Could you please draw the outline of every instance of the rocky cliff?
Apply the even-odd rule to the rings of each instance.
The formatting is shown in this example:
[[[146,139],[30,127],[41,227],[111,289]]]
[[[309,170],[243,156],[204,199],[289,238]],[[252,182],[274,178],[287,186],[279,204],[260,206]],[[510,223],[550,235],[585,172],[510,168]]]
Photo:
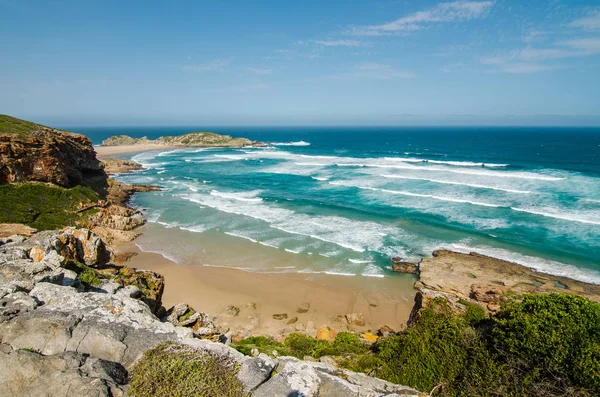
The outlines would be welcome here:
[[[217,134],[210,132],[194,132],[179,136],[166,136],[151,140],[146,137],[140,138],[134,138],[124,135],[110,137],[102,142],[102,146],[144,145],[169,146],[200,147],[233,147],[256,146],[262,146],[261,143],[249,140],[245,138],[233,138],[230,136]]]
[[[64,187],[71,187],[81,184],[86,176],[96,176],[104,174],[89,138],[81,135],[43,126],[4,115],[0,115],[0,183],[20,183],[29,181],[48,182]]]
[[[99,279],[90,275],[112,267],[102,240],[87,230],[71,229],[39,233],[28,238],[16,236],[0,239],[0,396],[124,396],[128,391],[129,372],[144,353],[166,341],[176,342],[192,349],[227,358],[235,363],[236,376],[243,387],[245,396],[351,396],[375,397],[386,396],[420,396],[424,395],[413,389],[335,367],[326,363],[302,361],[291,357],[271,358],[264,354],[253,357],[246,356],[228,346],[228,335],[221,335],[219,339],[226,343],[217,343],[197,338],[198,334],[192,327],[173,325],[182,323],[180,318],[170,319],[171,315],[156,317],[144,298],[149,293],[130,281],[138,279],[131,274],[144,272],[132,269],[101,273],[106,275]],[[155,295],[155,305],[160,306],[160,295]],[[79,263],[75,270],[71,270],[74,262]],[[165,313],[176,312],[175,307]],[[203,312],[198,318],[207,316]]]

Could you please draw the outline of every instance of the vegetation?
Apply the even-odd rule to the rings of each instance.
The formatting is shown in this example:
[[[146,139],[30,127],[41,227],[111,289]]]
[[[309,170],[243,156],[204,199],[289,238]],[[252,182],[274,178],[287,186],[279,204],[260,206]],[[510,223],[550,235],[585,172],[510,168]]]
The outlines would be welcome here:
[[[27,121],[19,119],[6,115],[0,115],[0,134],[8,134],[13,137],[26,137],[30,133],[34,131],[38,130],[43,126]]]
[[[250,337],[232,345],[236,349],[244,354],[250,355],[253,349],[257,349],[259,352],[271,355],[275,352],[279,355],[293,356],[301,359],[307,356],[318,358],[325,356],[339,356],[352,355],[369,352],[368,346],[355,335],[347,332],[339,332],[333,342],[319,340],[303,334],[293,333],[287,337],[284,343],[280,343],[269,337],[261,336]]]
[[[93,210],[78,214],[79,203],[94,202],[99,201],[99,196],[91,188],[81,185],[68,189],[52,185],[40,183],[27,183],[18,185],[8,184],[0,185],[0,223],[21,223],[40,230],[48,230],[55,229],[70,225],[74,225],[79,221],[83,221]]]
[[[170,342],[166,342],[146,352],[143,357],[132,369],[129,395],[133,397],[146,397],[165,396],[184,397],[188,396],[201,397],[239,397],[244,396],[243,387],[236,377],[238,368],[231,359],[204,351],[198,351],[188,346]]]
[[[325,355],[334,356],[340,366],[397,383],[407,385],[436,396],[576,396],[583,397],[600,395],[600,304],[581,297],[564,294],[518,296],[519,300],[508,301],[496,315],[489,318],[480,306],[461,301],[467,308],[464,314],[454,314],[444,299],[434,299],[429,307],[422,310],[418,323],[404,332],[382,339],[369,347],[353,334],[340,332],[333,343],[317,340],[306,335],[292,334],[282,343],[263,337],[246,338],[233,346],[243,353],[249,354],[253,348],[270,355],[274,351],[281,355],[321,357]]]
[[[94,269],[82,263],[75,261],[69,261],[65,267],[70,270],[76,271],[77,275],[77,280],[78,280],[90,286],[96,286],[100,285],[104,276]]]

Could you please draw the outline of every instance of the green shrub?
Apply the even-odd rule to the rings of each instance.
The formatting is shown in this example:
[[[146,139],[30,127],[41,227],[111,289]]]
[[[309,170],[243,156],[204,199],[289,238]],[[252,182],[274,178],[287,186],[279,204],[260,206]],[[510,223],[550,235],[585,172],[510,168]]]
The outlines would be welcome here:
[[[77,214],[79,202],[95,202],[99,200],[99,196],[90,188],[81,185],[68,189],[53,185],[38,183],[24,183],[26,184],[14,185],[10,184],[0,185],[0,223],[21,223],[40,230],[51,230],[74,225],[79,221],[84,220],[87,214]]]
[[[527,382],[535,382],[544,378],[550,378],[565,386],[570,384],[592,389],[600,393],[600,305],[587,299],[571,295],[561,294],[525,296],[521,303],[507,304],[496,316],[492,333],[493,343],[504,359],[516,365],[520,371],[526,371],[528,375]]]
[[[355,354],[360,354],[365,353],[369,351],[369,347],[356,335],[348,332],[339,332],[336,337],[333,343],[333,346],[338,354],[350,353]]]
[[[231,359],[209,353],[205,351],[199,351],[185,345],[168,342],[160,345],[146,352],[143,357],[132,369],[129,395],[133,397],[165,397],[169,396],[178,397],[239,397],[244,396],[243,386],[236,377],[238,368]]]
[[[303,334],[293,333],[288,336],[284,342],[284,347],[289,351],[290,355],[294,356],[301,359],[305,356],[312,356],[313,350],[317,345],[317,340],[309,336]]]
[[[257,349],[260,353],[264,353],[271,356],[273,355],[273,351],[277,351],[278,355],[289,355],[288,349],[286,348],[280,343],[274,340],[273,338],[265,336],[254,336],[243,339],[236,343],[232,344],[232,347],[246,355],[251,355],[252,349]]]
[[[96,286],[100,284],[104,276],[94,269],[82,263],[75,261],[69,261],[65,266],[67,269],[75,271],[77,274],[77,280],[92,286]]]

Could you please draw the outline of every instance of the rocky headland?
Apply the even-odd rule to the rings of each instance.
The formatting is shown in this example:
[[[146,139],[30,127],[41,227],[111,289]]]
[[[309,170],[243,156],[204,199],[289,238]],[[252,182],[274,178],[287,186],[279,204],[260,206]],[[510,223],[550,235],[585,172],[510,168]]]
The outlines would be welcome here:
[[[102,146],[126,146],[137,145],[141,146],[174,147],[234,147],[257,146],[263,146],[262,143],[243,138],[236,138],[226,135],[222,135],[210,132],[194,132],[178,136],[165,136],[152,140],[146,137],[138,138],[133,138],[126,135],[114,136],[107,139],[102,142]]]

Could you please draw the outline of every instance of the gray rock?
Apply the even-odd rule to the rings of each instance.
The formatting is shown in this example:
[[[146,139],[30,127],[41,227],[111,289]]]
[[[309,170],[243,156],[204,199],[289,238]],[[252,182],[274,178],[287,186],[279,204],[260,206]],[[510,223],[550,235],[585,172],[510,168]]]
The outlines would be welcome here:
[[[127,373],[124,368],[117,363],[113,363],[93,358],[88,358],[80,354],[68,352],[57,355],[44,356],[34,352],[20,350],[12,351],[5,349],[0,349],[0,391],[3,396],[10,397],[14,396],[43,397],[99,396],[115,397],[124,395],[123,385],[127,377]]]
[[[244,386],[244,391],[249,394],[266,381],[271,375],[276,366],[275,361],[266,355],[262,353],[254,358],[245,358],[242,362],[237,377]]]
[[[289,396],[318,397],[322,396],[333,397],[378,397],[394,393],[404,396],[423,396],[425,395],[411,388],[395,384],[342,369],[323,363],[302,361],[292,357],[281,357],[277,359],[278,365],[277,369],[278,373],[256,390],[252,397],[283,396]]]
[[[0,301],[0,322],[6,321],[22,313],[34,310],[37,306],[37,302],[23,291],[16,292],[5,295]]]
[[[116,292],[117,294],[136,299],[140,298],[142,296],[142,292],[139,289],[139,288],[133,285],[129,285],[120,289]]]

